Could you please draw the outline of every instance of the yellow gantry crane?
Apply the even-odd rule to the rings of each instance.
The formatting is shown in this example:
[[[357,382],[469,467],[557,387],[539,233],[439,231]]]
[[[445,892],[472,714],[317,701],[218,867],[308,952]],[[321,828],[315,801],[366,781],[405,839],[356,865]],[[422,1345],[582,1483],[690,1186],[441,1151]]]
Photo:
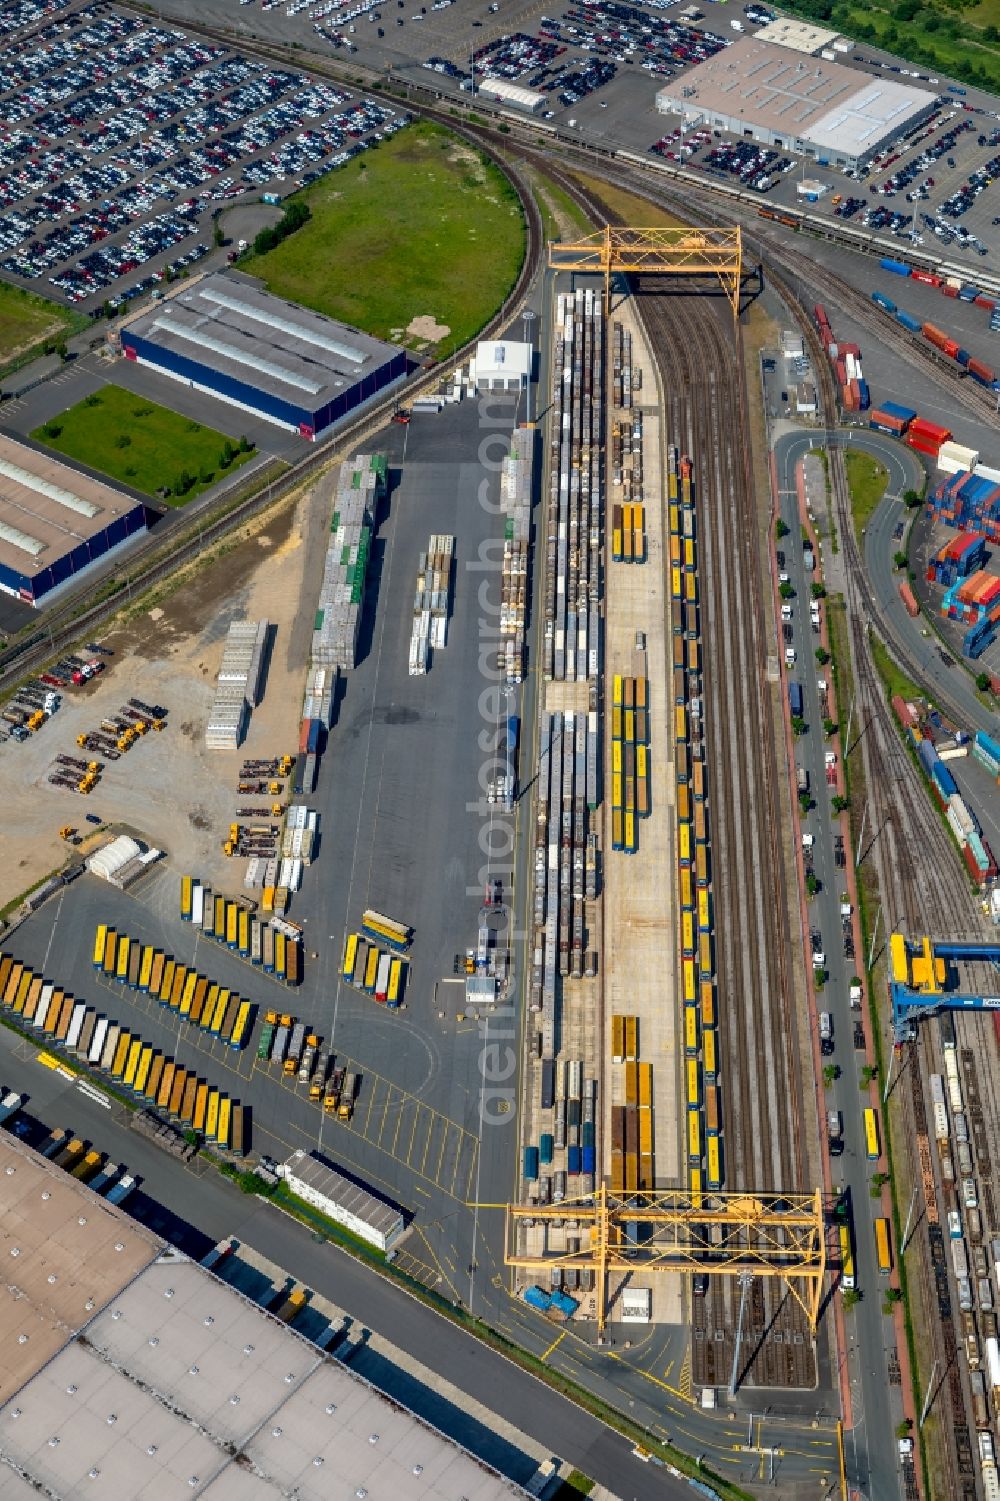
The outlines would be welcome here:
[[[817,1328],[827,1264],[824,1213],[820,1190],[810,1194],[723,1192],[695,1196],[681,1191],[630,1192],[627,1197],[614,1194],[602,1183],[588,1199],[567,1199],[553,1205],[507,1205],[505,1264],[539,1273],[559,1269],[589,1270],[595,1274],[598,1336],[602,1335],[607,1321],[609,1273],[709,1273],[715,1276],[781,1277],[805,1313],[812,1333]],[[570,1251],[568,1230],[578,1248]]]
[[[549,267],[556,270],[601,273],[604,279],[605,311],[607,315],[610,298],[610,279],[613,272],[640,272],[687,277],[717,277],[738,319],[742,268],[742,233],[740,227],[720,228],[679,226],[648,228],[613,227],[608,225],[577,242],[549,244]]]

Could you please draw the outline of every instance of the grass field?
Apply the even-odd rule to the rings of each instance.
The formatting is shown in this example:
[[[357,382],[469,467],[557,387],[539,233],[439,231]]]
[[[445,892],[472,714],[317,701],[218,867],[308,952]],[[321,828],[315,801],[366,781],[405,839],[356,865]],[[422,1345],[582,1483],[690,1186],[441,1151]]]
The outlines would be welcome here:
[[[0,371],[47,340],[57,341],[71,333],[76,326],[86,321],[71,312],[15,286],[0,282]]]
[[[523,217],[515,192],[497,169],[450,132],[424,122],[409,127],[304,191],[312,216],[309,222],[268,254],[241,262],[241,269],[262,278],[271,291],[382,338],[414,346],[421,341],[404,333],[413,319],[424,315],[450,330],[437,345],[443,355],[473,337],[499,307],[518,276],[526,244]]]
[[[235,453],[228,465],[221,464],[225,443],[236,444],[225,435],[116,386],[107,385],[35,430],[31,435],[38,442],[155,498],[162,487],[169,487],[168,505],[182,506],[251,457],[253,449]],[[192,481],[186,488],[181,479],[185,475]]]
[[[884,493],[888,478],[887,469],[880,463],[865,453],[848,450],[845,459],[855,531],[859,541]]]
[[[785,9],[863,41],[874,43],[899,58],[922,65],[933,75],[954,78],[1000,92],[1000,0],[876,0],[875,4],[863,5],[860,0],[787,0]]]

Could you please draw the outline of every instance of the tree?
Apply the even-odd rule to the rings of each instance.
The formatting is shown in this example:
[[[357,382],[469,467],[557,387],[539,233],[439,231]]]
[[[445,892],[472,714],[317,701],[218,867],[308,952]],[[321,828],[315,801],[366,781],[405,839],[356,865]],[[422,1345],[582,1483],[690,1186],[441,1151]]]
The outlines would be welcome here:
[[[905,491],[903,496],[904,504],[908,509],[915,509],[922,504],[920,493],[911,488]]]
[[[55,352],[63,362],[67,361],[69,357],[68,347],[65,339],[60,339],[55,346]]]
[[[909,1418],[904,1418],[897,1426],[895,1432],[896,1439],[904,1439],[909,1436],[913,1426],[913,1420]]]
[[[245,435],[241,435],[238,441],[239,453],[248,453],[252,451],[254,445],[250,441]]]
[[[798,800],[800,809],[803,815],[807,814],[813,806],[813,802],[809,793],[801,790],[798,795]]]
[[[791,726],[793,734],[798,737],[805,733],[806,727],[806,723],[803,718],[794,715],[791,720]]]
[[[857,1288],[851,1288],[844,1291],[842,1297],[843,1308],[846,1312],[850,1312],[859,1304],[862,1299],[862,1293]]]
[[[870,1191],[871,1197],[876,1198],[880,1196],[882,1188],[889,1182],[889,1174],[885,1172],[876,1172],[872,1177],[870,1184]]]
[[[810,897],[816,896],[820,888],[820,882],[814,873],[811,870],[806,876],[805,883],[807,892]]]
[[[992,681],[991,676],[985,672],[980,672],[975,679],[976,687],[980,692],[985,693],[990,690]]]
[[[822,584],[818,582],[813,582],[810,587],[811,589],[811,595],[813,599],[818,600],[825,598],[826,594],[826,590]]]
[[[885,1291],[883,1307],[883,1311],[886,1316],[891,1316],[896,1305],[902,1301],[902,1291],[898,1288],[890,1288]]]
[[[221,248],[225,242],[225,237],[221,227],[218,223],[214,226],[213,237],[213,242],[216,248]]]
[[[215,472],[206,461],[201,467],[199,475],[200,484],[207,485],[211,483],[215,476]]]
[[[779,540],[783,538],[788,534],[789,528],[782,518],[778,517],[775,527],[776,538]]]
[[[850,804],[848,797],[838,794],[831,799],[831,808],[834,813],[839,814],[845,811],[849,808]]]
[[[824,735],[830,739],[836,732],[838,728],[837,723],[830,718],[825,718],[823,722]]]
[[[840,1069],[838,1065],[834,1064],[829,1064],[824,1067],[823,1072],[823,1082],[825,1088],[830,1088],[836,1082],[840,1075]]]
[[[861,1068],[859,1084],[862,1089],[867,1089],[878,1076],[878,1070],[877,1065],[866,1065]]]
[[[822,666],[827,664],[830,660],[830,655],[829,651],[822,647],[818,647],[815,652],[815,657],[818,664]]]
[[[793,598],[795,592],[793,586],[787,582],[781,584],[779,588],[780,597],[785,600]]]
[[[902,569],[906,567],[908,561],[907,554],[903,551],[899,550],[894,553],[893,558],[894,566],[898,569]]]

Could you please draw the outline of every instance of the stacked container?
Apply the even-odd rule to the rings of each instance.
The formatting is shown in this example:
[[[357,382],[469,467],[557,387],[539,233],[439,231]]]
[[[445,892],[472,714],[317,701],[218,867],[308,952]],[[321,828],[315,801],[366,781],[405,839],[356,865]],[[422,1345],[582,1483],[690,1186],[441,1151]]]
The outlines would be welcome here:
[[[504,460],[501,478],[501,508],[505,518],[499,631],[502,639],[497,668],[508,685],[517,685],[523,680],[528,602],[530,595],[531,518],[535,462],[535,434],[533,429],[517,429],[512,435],[510,452]]]
[[[871,411],[869,417],[869,427],[875,430],[883,431],[897,437],[904,436],[910,424],[917,415],[914,410],[892,402],[882,402],[878,408]]]
[[[936,458],[942,445],[952,438],[951,430],[917,416],[911,423],[905,438],[907,445],[916,450]]]
[[[420,554],[415,591],[408,669],[411,676],[424,674],[428,668],[430,649],[443,649],[447,639],[447,625],[450,608],[455,538],[449,535],[434,534],[430,537],[428,551]]]
[[[208,749],[236,750],[245,736],[250,706],[258,703],[269,628],[268,621],[257,622],[237,621],[231,622],[217,679],[217,690],[206,727],[206,745]]]
[[[337,475],[331,527],[332,536],[326,553],[324,571],[313,634],[311,655],[312,665],[350,670],[355,666],[365,584],[375,522],[386,489],[387,461],[384,455],[358,455],[355,459],[343,462]]]

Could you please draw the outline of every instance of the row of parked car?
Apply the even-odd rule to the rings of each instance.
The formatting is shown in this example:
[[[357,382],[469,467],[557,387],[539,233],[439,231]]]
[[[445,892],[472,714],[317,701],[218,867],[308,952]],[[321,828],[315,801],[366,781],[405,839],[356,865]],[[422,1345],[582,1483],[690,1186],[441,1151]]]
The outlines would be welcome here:
[[[707,60],[727,45],[726,39],[663,16],[654,15],[618,0],[596,0],[585,7],[572,5],[559,24],[543,17],[542,31],[553,31],[568,43],[618,62],[640,62],[646,70],[656,75],[669,76],[679,69],[685,69]]]
[[[773,185],[776,178],[791,170],[794,164],[792,159],[776,151],[749,141],[720,142],[707,153],[700,165],[709,172],[737,177],[744,186],[759,192],[765,192]]]
[[[0,125],[0,270],[29,282],[44,276],[71,300],[82,301],[194,235],[201,220],[222,202],[278,184],[284,192],[351,158],[366,135],[378,140],[404,122],[388,108],[292,71],[276,69],[129,15],[117,15],[100,0],[69,18],[54,19],[0,65],[0,92],[4,76],[29,85],[17,98],[28,108],[46,106],[39,116]],[[47,58],[56,73],[44,71]]]
[[[515,32],[504,36],[475,50],[473,60],[477,72],[514,81],[549,64],[556,57],[566,51],[565,46],[543,37],[533,37],[521,32]]]
[[[0,38],[13,35],[17,32],[41,20],[47,15],[65,11],[73,0],[5,0],[5,4],[0,9]]]
[[[927,172],[932,165],[942,157],[948,157],[963,134],[973,129],[973,122],[965,117],[924,148],[920,154],[890,176],[881,184],[874,187],[873,191],[889,197],[909,186],[918,177]],[[934,179],[929,179],[929,185],[934,186]]]

